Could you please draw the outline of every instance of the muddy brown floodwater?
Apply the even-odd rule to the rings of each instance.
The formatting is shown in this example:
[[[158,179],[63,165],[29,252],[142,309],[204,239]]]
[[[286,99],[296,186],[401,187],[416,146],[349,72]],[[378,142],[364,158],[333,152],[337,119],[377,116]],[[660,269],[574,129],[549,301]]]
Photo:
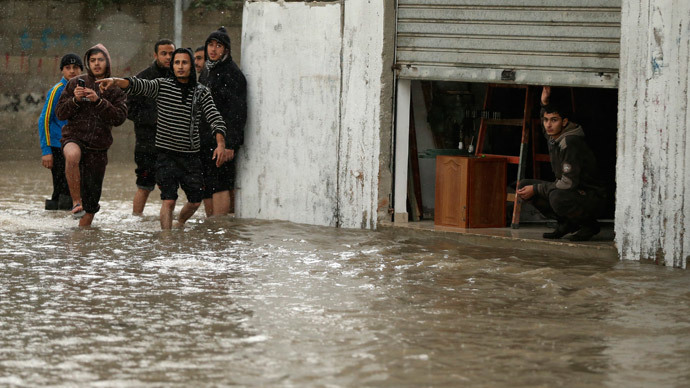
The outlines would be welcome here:
[[[0,162],[0,375],[0,386],[177,386],[414,387],[418,386],[527,387],[577,386],[581,387],[690,386],[690,277],[687,271],[631,262],[608,261],[583,257],[558,257],[535,251],[485,248],[403,230],[363,231],[227,218],[206,220],[199,211],[185,229],[161,233],[157,219],[159,200],[148,204],[143,218],[131,216],[131,198],[134,192],[133,164],[110,164],[101,206],[91,229],[80,230],[65,212],[44,212],[43,201],[50,193],[50,174],[35,162]]]

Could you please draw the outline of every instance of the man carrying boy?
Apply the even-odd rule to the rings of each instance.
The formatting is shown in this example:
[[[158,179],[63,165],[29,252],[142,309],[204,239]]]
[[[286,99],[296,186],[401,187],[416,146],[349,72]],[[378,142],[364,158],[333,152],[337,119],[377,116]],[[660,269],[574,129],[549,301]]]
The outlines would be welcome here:
[[[57,118],[55,113],[59,99],[65,87],[70,79],[81,74],[83,67],[82,59],[77,54],[69,53],[62,57],[60,64],[60,69],[62,73],[62,79],[50,89],[46,96],[44,107],[38,120],[38,131],[42,154],[42,165],[51,170],[53,186],[52,198],[45,201],[45,210],[68,210],[72,208],[72,203],[65,175],[65,161],[61,146],[62,128],[67,122]]]
[[[190,49],[179,48],[173,52],[171,64],[174,78],[160,78],[152,80],[143,80],[136,77],[124,78],[110,78],[99,81],[101,88],[108,90],[122,88],[129,95],[142,95],[156,99],[158,118],[155,144],[158,152],[156,167],[156,180],[161,192],[162,204],[160,214],[161,228],[165,230],[172,227],[173,212],[177,198],[177,189],[181,186],[188,200],[180,212],[177,225],[181,226],[197,211],[202,199],[203,182],[201,163],[199,156],[200,146],[199,124],[202,114],[213,130],[209,136],[215,139],[217,146],[213,153],[213,158],[218,167],[225,161],[225,125],[215,106],[211,93],[205,86],[197,83],[193,60],[194,56]]]
[[[557,219],[558,225],[554,232],[544,233],[543,237],[549,239],[558,239],[570,233],[577,232],[570,237],[570,241],[587,241],[601,231],[597,219],[605,200],[605,188],[599,176],[595,158],[590,148],[585,141],[584,132],[581,126],[569,121],[569,113],[565,108],[549,103],[550,87],[544,87],[541,100],[543,106],[541,113],[542,121],[547,139],[552,169],[557,179],[553,182],[534,180],[521,180],[516,194],[524,200],[529,200],[545,217]]]
[[[95,214],[100,208],[99,204],[106,167],[108,162],[107,151],[113,142],[112,127],[123,124],[127,116],[126,95],[120,90],[98,90],[97,81],[110,76],[111,68],[111,60],[107,49],[101,44],[97,44],[85,53],[84,60],[88,74],[72,78],[58,101],[57,118],[68,121],[63,129],[61,142],[66,163],[65,168],[66,176],[73,204],[72,211],[73,215],[80,218],[79,226],[90,226]]]

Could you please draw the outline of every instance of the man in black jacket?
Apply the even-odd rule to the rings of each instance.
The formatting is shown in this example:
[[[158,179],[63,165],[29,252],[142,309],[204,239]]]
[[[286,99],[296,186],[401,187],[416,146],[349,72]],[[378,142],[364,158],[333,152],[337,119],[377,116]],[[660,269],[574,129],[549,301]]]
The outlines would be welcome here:
[[[137,177],[136,181],[137,189],[133,202],[133,213],[137,215],[142,214],[149,195],[155,188],[155,167],[157,156],[156,148],[154,144],[156,135],[157,117],[157,108],[155,99],[143,96],[129,96],[128,101],[129,114],[128,118],[134,122],[135,135],[136,139],[134,155],[136,166],[135,172]],[[167,39],[161,39],[154,45],[154,62],[135,76],[141,79],[151,79],[171,77],[170,63],[175,47],[172,41]]]
[[[232,59],[231,52],[230,39],[225,28],[221,27],[216,31],[212,32],[205,42],[206,62],[199,79],[200,83],[206,85],[211,91],[214,101],[226,124],[227,129],[226,144],[226,159],[229,161],[218,168],[212,158],[214,146],[212,137],[203,135],[211,130],[206,123],[202,123],[200,130],[202,134],[202,148],[201,155],[204,166],[204,183],[205,187],[204,204],[207,215],[225,215],[230,212],[231,204],[234,200],[235,176],[235,156],[244,139],[244,128],[247,116],[246,89],[246,80],[242,72]]]
[[[565,108],[549,103],[550,88],[545,86],[542,95],[542,121],[547,139],[552,169],[556,178],[554,182],[535,180],[521,180],[517,194],[524,200],[529,200],[545,217],[554,218],[559,222],[557,228],[552,232],[542,234],[544,238],[557,239],[573,232],[578,232],[570,237],[570,241],[586,241],[601,231],[597,219],[605,200],[605,188],[599,176],[595,158],[590,148],[585,141],[584,132],[581,126],[569,121],[569,112]]]
[[[200,46],[195,49],[194,54],[194,61],[195,69],[198,75],[200,75],[205,65],[205,46]]]

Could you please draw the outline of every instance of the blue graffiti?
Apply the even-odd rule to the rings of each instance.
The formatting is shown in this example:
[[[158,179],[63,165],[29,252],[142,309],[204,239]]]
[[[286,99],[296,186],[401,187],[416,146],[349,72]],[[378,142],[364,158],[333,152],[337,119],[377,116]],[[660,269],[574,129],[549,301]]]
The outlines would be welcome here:
[[[49,43],[48,41],[49,37],[53,32],[52,28],[47,28],[43,30],[41,35],[41,39],[40,39],[43,44],[43,48],[46,49],[50,48],[49,47]]]
[[[652,57],[652,65],[653,75],[657,75],[661,74],[662,70],[663,65],[664,67],[663,60],[663,56],[660,55],[656,55]]]
[[[77,33],[72,36],[72,40],[75,47],[79,47],[79,49],[82,45],[83,36],[81,33]]]
[[[28,30],[26,29],[25,28],[20,38],[20,45],[23,51],[24,50],[30,50],[33,44],[32,41],[29,36]]]
[[[76,33],[70,36],[69,34],[61,33],[56,37],[53,28],[46,28],[41,31],[39,40],[41,43],[41,47],[45,50],[55,47],[63,48],[64,49],[70,47],[70,46],[76,49],[80,49],[83,41],[83,35],[80,33]],[[20,37],[20,43],[22,50],[30,50],[33,46],[33,41],[27,29],[25,29]]]

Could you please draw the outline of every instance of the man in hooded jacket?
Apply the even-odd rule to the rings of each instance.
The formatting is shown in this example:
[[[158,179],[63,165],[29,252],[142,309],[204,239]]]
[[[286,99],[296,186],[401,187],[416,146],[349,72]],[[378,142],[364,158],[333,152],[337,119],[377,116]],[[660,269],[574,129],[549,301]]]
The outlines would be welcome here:
[[[180,211],[176,225],[181,227],[197,210],[202,200],[203,184],[201,161],[199,155],[201,141],[199,127],[202,116],[211,127],[210,132],[203,135],[211,138],[216,144],[212,157],[217,167],[225,162],[225,123],[215,106],[214,101],[208,88],[197,83],[191,49],[178,48],[172,53],[171,68],[174,76],[170,78],[159,78],[152,80],[139,79],[135,77],[121,78],[109,78],[99,81],[101,88],[107,90],[122,89],[129,95],[142,95],[156,100],[158,117],[155,144],[157,149],[156,180],[161,193],[162,204],[160,214],[161,229],[172,228],[172,216],[177,198],[178,187],[182,187],[187,197],[187,202]]]
[[[214,145],[204,133],[209,133],[209,125],[203,121],[200,130],[202,134],[202,152],[201,156],[204,167],[204,203],[207,215],[225,215],[229,213],[234,199],[235,177],[235,156],[244,139],[244,128],[247,117],[247,104],[246,100],[247,92],[246,79],[242,72],[232,59],[230,39],[225,28],[221,27],[216,31],[211,33],[205,43],[205,51],[206,61],[198,81],[207,86],[210,90],[216,105],[224,120],[227,128],[226,145],[226,157],[228,162],[219,167],[215,165],[212,156]]]
[[[545,86],[542,95],[542,108],[541,115],[548,146],[552,169],[556,178],[553,182],[534,180],[521,180],[517,191],[517,195],[533,204],[544,216],[557,219],[557,228],[552,232],[544,233],[543,238],[558,239],[570,233],[577,232],[570,237],[570,241],[585,241],[590,239],[601,231],[597,219],[605,202],[605,189],[599,175],[594,155],[584,138],[584,132],[581,126],[569,120],[569,111],[564,107],[549,103],[550,88]]]
[[[90,226],[95,214],[100,208],[99,204],[106,167],[108,162],[107,151],[113,142],[112,127],[123,124],[127,116],[126,95],[120,90],[101,91],[96,85],[96,81],[111,76],[111,59],[107,49],[101,44],[96,44],[85,53],[84,58],[87,74],[72,78],[65,88],[59,100],[56,113],[59,120],[67,120],[67,124],[63,127],[61,142],[65,159],[65,172],[73,205],[71,214],[80,219],[79,226]]]

